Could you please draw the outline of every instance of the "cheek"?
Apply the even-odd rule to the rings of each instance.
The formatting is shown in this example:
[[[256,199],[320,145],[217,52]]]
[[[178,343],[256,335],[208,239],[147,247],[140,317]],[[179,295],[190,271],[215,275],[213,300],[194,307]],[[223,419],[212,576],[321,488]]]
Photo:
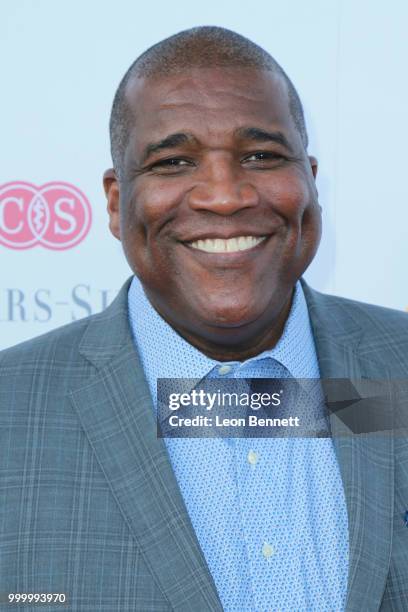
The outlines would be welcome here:
[[[305,180],[303,173],[289,170],[262,182],[264,183],[260,187],[267,196],[267,200],[273,203],[273,207],[276,212],[281,215],[289,222],[297,225],[302,218],[303,214],[307,207],[314,204],[315,200],[315,191],[309,181]]]
[[[156,228],[157,224],[163,224],[167,219],[172,217],[179,203],[182,199],[183,192],[179,184],[175,181],[168,180],[164,182],[159,179],[147,182],[141,177],[140,182],[134,190],[132,196],[132,207],[133,215],[137,222],[144,225],[147,232]]]
[[[168,279],[178,273],[176,263],[173,256],[172,244],[169,239],[172,222],[178,213],[180,203],[183,197],[183,192],[175,183],[155,181],[154,187],[142,178],[128,193],[129,198],[126,205],[122,208],[121,225],[122,245],[131,268],[148,286],[158,282],[162,284],[164,278]]]
[[[314,180],[306,175],[302,169],[294,169],[280,174],[279,179],[271,180],[268,187],[268,199],[275,213],[281,217],[285,225],[285,230],[283,236],[284,245],[281,252],[281,264],[284,260],[288,269],[294,266],[299,267],[299,274],[303,272],[303,268],[307,267],[315,254],[320,241],[321,231],[321,217]]]

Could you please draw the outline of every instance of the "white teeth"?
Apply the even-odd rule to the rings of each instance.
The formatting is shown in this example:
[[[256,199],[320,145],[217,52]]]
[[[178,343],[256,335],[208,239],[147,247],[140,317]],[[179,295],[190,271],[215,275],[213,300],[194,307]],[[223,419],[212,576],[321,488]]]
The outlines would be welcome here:
[[[266,236],[262,237],[246,236],[241,236],[228,239],[222,239],[218,238],[212,239],[208,238],[203,240],[198,240],[190,243],[190,247],[203,251],[211,253],[229,253],[247,250],[254,247],[264,240]]]

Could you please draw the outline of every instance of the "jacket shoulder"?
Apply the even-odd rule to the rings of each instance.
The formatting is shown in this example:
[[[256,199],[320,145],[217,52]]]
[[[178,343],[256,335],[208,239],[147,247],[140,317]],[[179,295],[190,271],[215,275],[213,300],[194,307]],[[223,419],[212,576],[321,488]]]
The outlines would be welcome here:
[[[365,332],[384,334],[391,332],[397,332],[408,338],[408,313],[390,308],[371,304],[342,297],[322,293],[312,290],[316,297],[316,303],[318,303],[333,314],[337,312],[340,318],[340,312],[349,317],[357,324],[363,328]]]
[[[408,370],[408,314],[398,310],[370,304],[350,299],[321,293],[314,290],[302,283],[307,303],[315,340],[320,341],[320,345],[336,345],[344,350],[348,347],[357,352],[360,356],[378,364],[380,372],[385,368],[389,369],[395,377],[406,377]]]
[[[50,358],[57,355],[62,358],[68,358],[73,356],[73,351],[77,350],[85,331],[88,326],[90,321],[99,315],[92,315],[83,319],[70,323],[41,335],[6,349],[0,351],[0,368],[10,366],[27,364]]]
[[[127,294],[131,278],[125,283],[112,303],[104,311],[73,322],[4,350],[0,352],[0,371],[8,366],[40,363],[44,366],[46,362],[57,362],[61,364],[73,364],[79,361],[79,354],[81,345],[85,349],[91,345],[96,354],[106,354],[127,340],[128,335],[127,314]]]

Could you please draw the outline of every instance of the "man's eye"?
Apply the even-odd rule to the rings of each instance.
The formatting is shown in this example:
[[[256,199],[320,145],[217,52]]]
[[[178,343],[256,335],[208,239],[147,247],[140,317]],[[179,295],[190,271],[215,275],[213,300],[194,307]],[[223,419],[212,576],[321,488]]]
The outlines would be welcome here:
[[[159,171],[170,171],[179,169],[183,169],[192,164],[188,160],[181,158],[169,158],[167,159],[159,160],[151,165],[151,169],[154,171],[158,170]]]
[[[264,151],[260,151],[251,154],[247,156],[243,159],[243,162],[274,162],[281,161],[285,159],[283,155],[279,153],[273,152]]]

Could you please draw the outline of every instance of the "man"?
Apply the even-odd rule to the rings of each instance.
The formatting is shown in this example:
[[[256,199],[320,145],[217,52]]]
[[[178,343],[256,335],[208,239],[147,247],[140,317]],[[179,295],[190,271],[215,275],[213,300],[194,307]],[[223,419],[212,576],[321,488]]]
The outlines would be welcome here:
[[[66,593],[69,610],[204,611],[408,610],[408,531],[403,518],[408,505],[408,453],[404,438],[366,433],[344,434],[346,423],[334,413],[330,416],[331,437],[320,439],[157,439],[156,429],[157,378],[267,378],[378,379],[407,378],[408,327],[405,314],[316,293],[300,279],[316,253],[321,235],[321,217],[315,184],[317,160],[307,154],[307,135],[300,100],[290,80],[269,54],[237,33],[209,26],[180,33],[147,50],[130,68],[116,92],[111,119],[111,139],[114,168],[104,174],[111,231],[121,242],[134,276],[106,311],[4,352],[1,357],[2,479],[1,592]]]

